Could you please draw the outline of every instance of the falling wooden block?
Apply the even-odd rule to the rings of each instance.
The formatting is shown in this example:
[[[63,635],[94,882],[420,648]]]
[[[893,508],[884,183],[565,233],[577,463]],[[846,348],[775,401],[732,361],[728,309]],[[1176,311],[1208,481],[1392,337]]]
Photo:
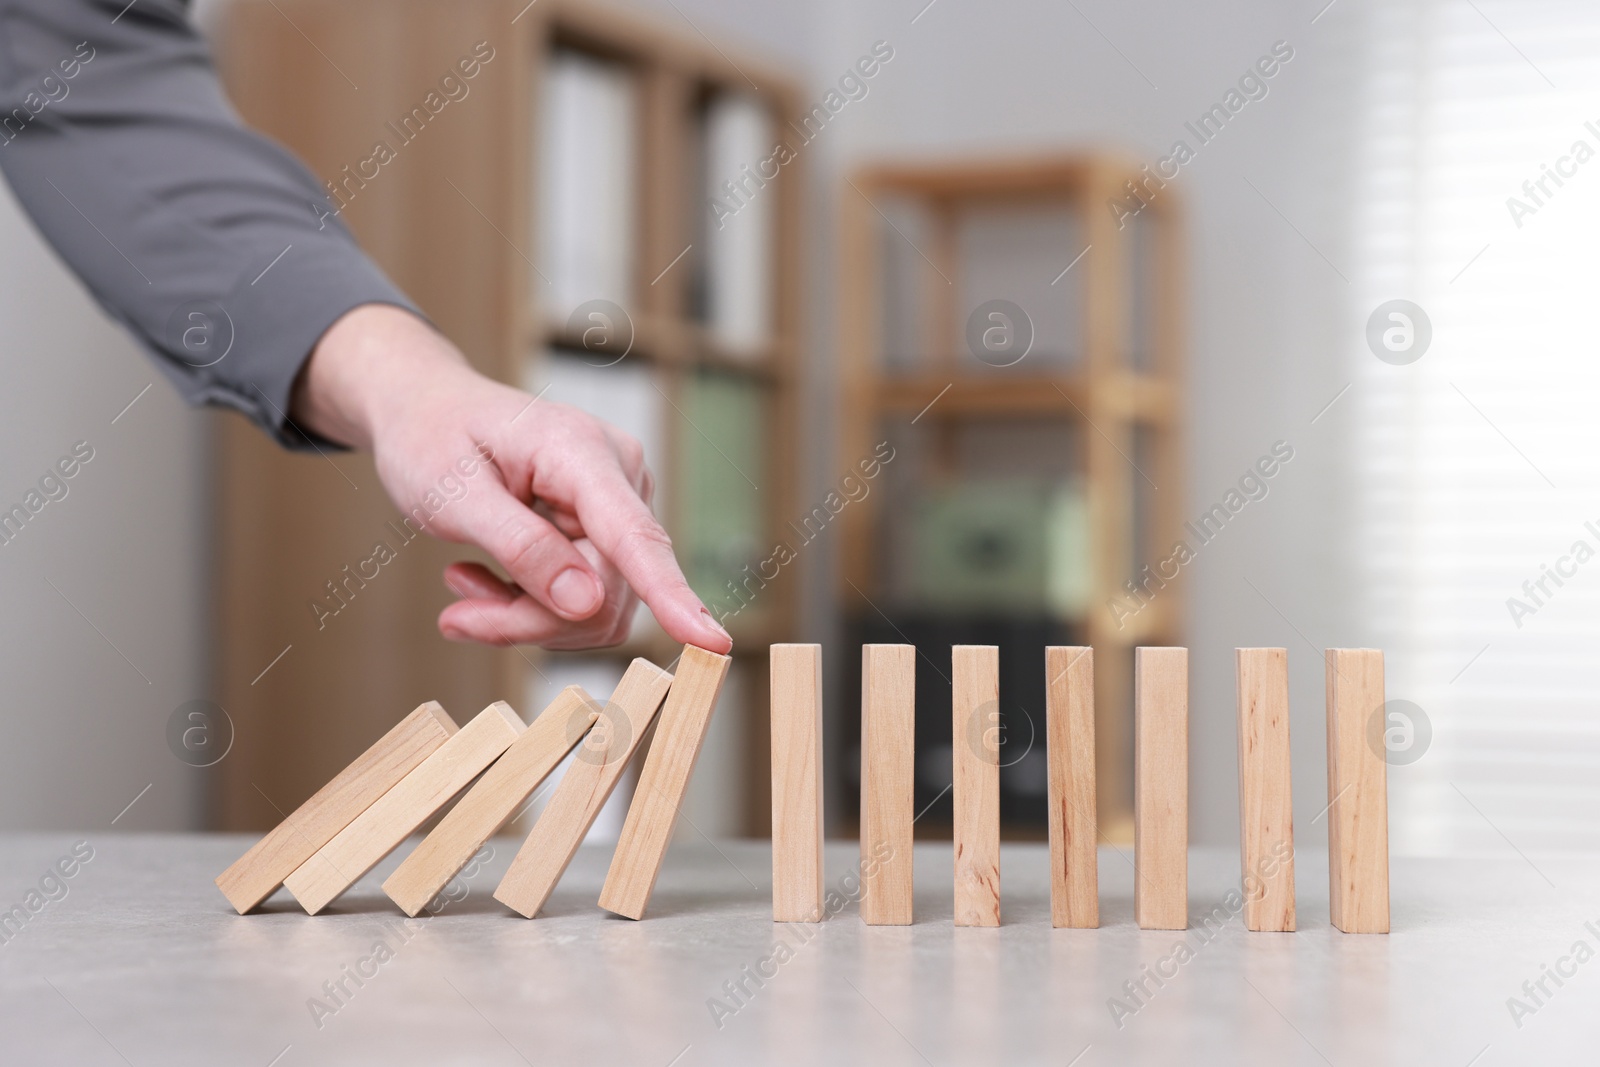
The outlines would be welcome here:
[[[1256,931],[1293,932],[1296,928],[1287,655],[1283,648],[1240,648],[1236,650],[1242,882],[1245,892],[1244,917],[1247,930]]]
[[[524,917],[533,918],[544,905],[616,785],[672,684],[673,676],[643,658],[634,659],[575,754],[545,808],[516,855],[493,896]]]
[[[952,651],[952,775],[954,883],[954,923],[958,926],[1000,926],[999,750],[1000,728],[998,647],[994,646],[953,646]]]
[[[916,649],[912,645],[874,644],[862,648],[861,833],[861,895],[859,908],[862,921],[870,925],[910,925],[913,919],[913,832]]]
[[[635,920],[642,918],[660,871],[713,712],[732,659],[691,645],[685,646],[669,689],[598,903],[602,908]]]
[[[377,864],[482,771],[491,764],[522,734],[525,725],[508,705],[497,701],[472,719],[334,837],[285,880],[285,885],[310,915],[318,913]]]
[[[458,727],[439,704],[428,701],[408,715],[261,839],[214,881],[241,915],[260,904],[314,854],[456,733]]]
[[[1047,697],[1048,822],[1051,860],[1051,911],[1053,927],[1098,928],[1097,814],[1095,754],[1093,649],[1086,647],[1053,646],[1046,649]]]
[[[773,877],[773,918],[779,922],[819,922],[824,908],[823,820],[822,683],[821,646],[816,644],[773,644],[769,650]]]
[[[1135,653],[1135,915],[1139,927],[1146,929],[1185,929],[1187,925],[1187,649],[1178,647],[1138,647]]]
[[[1329,649],[1326,653],[1326,686],[1329,816],[1330,917],[1334,926],[1344,933],[1388,933],[1390,929],[1387,821],[1386,751],[1383,745],[1384,667],[1381,649]]]
[[[383,889],[409,917],[418,915],[513,814],[582,738],[599,715],[599,706],[580,686],[568,686],[554,700],[455,805],[383,884]]]

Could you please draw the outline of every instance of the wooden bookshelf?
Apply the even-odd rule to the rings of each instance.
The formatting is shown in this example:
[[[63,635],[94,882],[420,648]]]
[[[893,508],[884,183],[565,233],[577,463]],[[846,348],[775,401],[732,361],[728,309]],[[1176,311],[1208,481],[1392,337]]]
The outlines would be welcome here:
[[[354,197],[342,215],[374,258],[484,373],[516,385],[539,379],[547,360],[622,355],[570,328],[541,277],[544,119],[555,55],[584,57],[622,71],[630,88],[628,278],[619,303],[632,323],[632,343],[619,364],[645,377],[660,396],[661,453],[648,457],[663,489],[663,521],[683,553],[697,504],[682,491],[696,441],[713,441],[683,415],[698,387],[711,380],[754,400],[761,445],[747,474],[760,500],[755,545],[769,550],[794,507],[800,307],[798,257],[801,159],[785,165],[761,190],[771,222],[763,257],[768,328],[759,343],[730,344],[704,309],[707,198],[700,148],[711,102],[740,96],[768,116],[775,136],[798,114],[799,95],[786,73],[730,44],[704,39],[689,25],[567,0],[237,0],[223,26],[219,61],[233,98],[248,122],[290,147],[325,182],[368,153],[391,121],[413,108],[481,41],[495,50],[462,99],[453,100]],[[528,718],[529,675],[550,661],[536,649],[493,650],[449,644],[436,633],[433,620],[449,598],[438,577],[445,562],[472,553],[420,539],[345,620],[316,633],[305,602],[395,514],[366,456],[285,456],[238,420],[222,419],[218,427],[217,691],[239,727],[239,746],[219,768],[219,828],[256,829],[278,821],[272,806],[292,806],[413,705],[434,697],[461,720],[494,699],[508,699]],[[766,833],[765,645],[794,638],[795,578],[785,573],[729,623],[745,706],[722,709],[743,719],[741,827],[748,834]],[[649,624],[620,648],[588,654],[618,665],[639,654],[667,666],[679,649]],[[254,684],[257,673],[286,644],[294,649]]]
[[[868,167],[853,174],[841,193],[843,231],[839,293],[846,457],[868,453],[886,427],[914,422],[930,457],[918,475],[931,483],[962,477],[955,436],[980,423],[1066,427],[1087,510],[1088,594],[1083,610],[1058,620],[1069,643],[1091,644],[1096,652],[1098,800],[1102,832],[1112,841],[1131,841],[1132,785],[1132,648],[1139,644],[1181,644],[1182,577],[1167,583],[1144,609],[1118,623],[1107,605],[1126,593],[1124,583],[1167,554],[1182,527],[1180,213],[1172,189],[1165,189],[1123,230],[1107,204],[1127,197],[1125,182],[1141,178],[1136,165],[1095,155],[994,162],[912,163]],[[985,366],[969,351],[963,321],[980,301],[1007,293],[978,292],[963,258],[963,227],[980,211],[997,210],[1069,212],[1077,239],[1055,249],[1049,271],[1074,265],[1047,286],[1029,316],[1043,319],[1049,301],[1073,299],[1078,312],[1055,361],[1025,358],[1008,367]],[[895,627],[918,609],[896,602],[884,561],[887,524],[905,521],[881,492],[845,513],[841,599],[848,617],[881,619]],[[885,269],[895,252],[914,266],[905,288],[919,302],[910,354],[887,352],[893,284]],[[1036,837],[1041,827],[1007,826],[1008,836]],[[1042,706],[1030,713],[1042,732]],[[936,808],[926,829],[938,832]],[[895,219],[917,218],[914,230]]]

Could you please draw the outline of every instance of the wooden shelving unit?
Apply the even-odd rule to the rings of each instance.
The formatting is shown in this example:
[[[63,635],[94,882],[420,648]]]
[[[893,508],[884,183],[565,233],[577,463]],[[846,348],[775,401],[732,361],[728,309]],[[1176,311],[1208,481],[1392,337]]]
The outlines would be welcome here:
[[[1166,557],[1182,526],[1180,437],[1181,301],[1179,213],[1171,189],[1164,190],[1124,228],[1108,204],[1127,200],[1126,182],[1141,178],[1137,167],[1112,158],[1087,156],[1010,162],[876,166],[857,172],[842,193],[841,345],[846,456],[865,455],[882,436],[917,431],[926,459],[917,475],[933,485],[962,478],[959,435],[982,423],[1070,433],[1070,458],[1087,506],[1088,595],[1081,611],[1054,620],[1060,638],[1096,648],[1098,802],[1102,832],[1113,841],[1131,840],[1132,772],[1131,693],[1134,645],[1180,643],[1182,576],[1158,591],[1147,607],[1118,621],[1107,605],[1124,597],[1141,568]],[[1076,318],[1060,328],[1068,337],[1050,359],[1025,357],[1008,367],[985,365],[969,350],[964,320],[981,301],[1010,294],[983,290],[963,256],[964,229],[980,211],[1069,213],[1076,238],[1051,252],[1055,281],[1043,274],[1033,307],[1019,300],[1024,312],[1041,321],[1059,311],[1050,301],[1072,301]],[[902,631],[919,612],[893,589],[887,559],[908,552],[904,542],[884,543],[906,500],[875,493],[846,513],[841,596],[847,615]],[[915,292],[914,342],[890,353],[892,292]],[[911,281],[892,282],[887,272],[896,255],[913,265]],[[1011,836],[1037,836],[1041,827],[1007,825]],[[919,801],[935,796],[932,779],[918,786]],[[1043,725],[1042,707],[1028,710],[1038,731]],[[920,219],[914,230],[896,219]]]
[[[659,392],[660,453],[648,457],[662,487],[662,519],[683,553],[693,551],[698,502],[684,488],[712,479],[685,466],[723,446],[688,414],[705,382],[752,399],[760,454],[738,457],[759,505],[753,564],[779,539],[795,495],[796,365],[799,349],[799,159],[786,165],[760,189],[771,230],[763,255],[767,330],[759,342],[730,343],[707,308],[708,166],[700,153],[715,102],[738,96],[767,116],[776,139],[798,113],[799,97],[786,75],[756,57],[700,37],[690,28],[571,0],[240,0],[228,11],[220,66],[246,121],[286,144],[326,181],[360,158],[483,41],[495,51],[460,100],[452,99],[353,199],[343,215],[369,252],[486,374],[518,385],[537,381],[563,359],[600,367],[621,354],[606,339],[571,329],[542,259],[541,198],[550,195],[544,126],[557,56],[604,64],[628,84],[626,292],[591,294],[616,301],[632,323],[632,341],[619,365]],[[223,828],[256,828],[277,821],[261,795],[296,803],[343,764],[360,738],[371,738],[422,699],[437,698],[459,716],[504,697],[528,717],[529,676],[551,662],[535,649],[497,651],[449,645],[433,631],[433,618],[446,601],[438,570],[462,550],[419,541],[351,617],[325,632],[307,633],[303,602],[394,514],[366,457],[338,457],[335,472],[318,457],[283,456],[234,419],[219,428],[218,697],[241,725],[241,749],[219,769]],[[769,642],[792,639],[796,598],[793,575],[782,575],[729,623],[745,706],[722,709],[743,721],[740,830],[766,832],[765,648]],[[679,651],[653,624],[638,626],[625,647],[588,654],[620,668],[634,654],[668,665]],[[286,643],[295,649],[255,685],[250,678]],[[716,605],[710,569],[701,565],[699,590]]]

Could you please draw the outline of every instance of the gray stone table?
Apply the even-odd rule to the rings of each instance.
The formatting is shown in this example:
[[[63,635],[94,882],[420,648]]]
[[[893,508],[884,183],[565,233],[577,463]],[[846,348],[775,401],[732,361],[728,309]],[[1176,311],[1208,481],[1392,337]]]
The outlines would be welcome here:
[[[1325,857],[1308,848],[1299,855],[1300,932],[1250,935],[1234,915],[1218,931],[1142,932],[1132,924],[1132,866],[1125,852],[1101,850],[1102,928],[1054,931],[1049,925],[1047,854],[1041,845],[1006,846],[1002,866],[1004,925],[999,930],[953,929],[949,844],[917,847],[917,924],[906,928],[864,928],[850,903],[832,920],[809,927],[771,923],[769,851],[764,843],[684,844],[669,856],[649,916],[640,923],[608,916],[594,907],[609,850],[584,848],[539,920],[515,918],[490,895],[517,843],[496,839],[493,856],[430,918],[407,922],[378,889],[392,858],[322,916],[307,918],[281,893],[260,914],[233,915],[211,879],[249,845],[248,837],[88,835],[70,879],[48,875],[84,836],[0,836],[0,910],[20,906],[29,918],[0,923],[0,1064],[100,1065],[619,1064],[1055,1064],[1491,1065],[1600,1063],[1600,896],[1600,856],[1501,856],[1479,859],[1394,859],[1392,935],[1342,936],[1328,925]],[[1237,858],[1226,850],[1197,850],[1191,855],[1190,922],[1224,904],[1238,877]],[[849,889],[855,849],[845,842],[828,850],[829,885]]]

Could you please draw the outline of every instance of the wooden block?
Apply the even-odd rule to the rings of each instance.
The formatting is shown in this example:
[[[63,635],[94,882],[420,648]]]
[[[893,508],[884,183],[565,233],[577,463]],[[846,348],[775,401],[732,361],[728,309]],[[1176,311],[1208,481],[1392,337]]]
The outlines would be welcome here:
[[[408,916],[416,917],[514,813],[583,737],[598,716],[600,707],[579,685],[566,687],[433,829],[382,885],[384,890]]]
[[[1287,654],[1283,648],[1240,648],[1236,650],[1242,882],[1245,892],[1244,916],[1246,928],[1253,931],[1293,932],[1296,926]]]
[[[913,919],[913,833],[915,709],[914,705],[916,649],[912,645],[876,644],[862,646],[861,834],[861,881],[860,916],[868,925],[910,925]]]
[[[823,824],[822,677],[821,645],[813,644],[774,644],[769,649],[773,876],[773,918],[779,922],[820,922],[824,908]]]
[[[1383,652],[1373,649],[1329,649],[1326,653],[1326,676],[1329,822],[1330,916],[1334,926],[1346,933],[1388,933],[1390,929],[1387,818],[1386,758],[1382,742],[1384,693]]]
[[[599,900],[601,908],[636,920],[642,918],[660,870],[722,686],[732,658],[689,645],[684,648],[666,698]]]
[[[440,705],[429,701],[415,709],[247,851],[214,881],[240,915],[263,902],[299,867],[459,730]]]
[[[524,724],[508,705],[497,701],[472,719],[291,874],[283,882],[310,915],[318,913],[362,877],[481,772],[498,758],[524,730]]]
[[[544,905],[622,775],[672,684],[673,676],[645,659],[635,658],[569,764],[546,807],[522,845],[495,892],[495,898],[525,917],[533,918]]]
[[[999,769],[1000,724],[998,647],[994,646],[953,646],[952,651],[952,780],[955,926],[1000,926]]]
[[[1046,649],[1047,699],[1048,818],[1051,861],[1051,911],[1053,927],[1098,928],[1097,814],[1095,750],[1093,649],[1086,647],[1053,646]]]
[[[1135,911],[1136,923],[1143,929],[1187,929],[1187,758],[1188,650],[1176,647],[1138,647],[1135,652]]]

